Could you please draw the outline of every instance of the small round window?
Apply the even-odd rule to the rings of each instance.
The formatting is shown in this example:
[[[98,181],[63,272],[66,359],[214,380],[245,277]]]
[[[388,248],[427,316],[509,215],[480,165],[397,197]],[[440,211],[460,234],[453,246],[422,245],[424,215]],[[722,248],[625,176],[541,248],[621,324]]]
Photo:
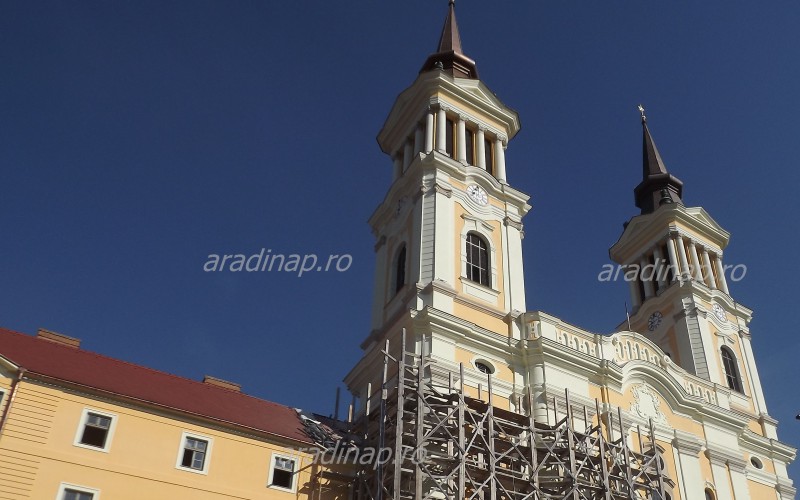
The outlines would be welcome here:
[[[762,469],[763,467],[763,462],[758,458],[754,456],[751,456],[750,461],[751,465],[757,469]]]
[[[494,368],[489,364],[485,362],[479,361],[477,361],[474,363],[477,370],[485,374],[493,374],[494,372]]]

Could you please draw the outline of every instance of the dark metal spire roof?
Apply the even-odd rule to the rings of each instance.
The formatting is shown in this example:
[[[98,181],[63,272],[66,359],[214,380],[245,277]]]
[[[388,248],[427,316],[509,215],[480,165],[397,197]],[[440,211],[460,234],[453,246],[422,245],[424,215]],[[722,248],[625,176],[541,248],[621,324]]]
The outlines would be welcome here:
[[[668,172],[652,137],[647,124],[647,119],[644,113],[644,109],[640,104],[641,119],[643,130],[643,180],[634,190],[636,206],[640,208],[642,214],[651,213],[662,204],[669,203],[675,203],[682,204],[682,191],[683,183],[676,177]]]
[[[464,54],[462,50],[461,40],[455,14],[454,0],[449,0],[449,12],[448,12],[436,52],[428,57],[419,73],[437,69],[442,70],[456,77],[478,79],[478,72],[475,62]]]

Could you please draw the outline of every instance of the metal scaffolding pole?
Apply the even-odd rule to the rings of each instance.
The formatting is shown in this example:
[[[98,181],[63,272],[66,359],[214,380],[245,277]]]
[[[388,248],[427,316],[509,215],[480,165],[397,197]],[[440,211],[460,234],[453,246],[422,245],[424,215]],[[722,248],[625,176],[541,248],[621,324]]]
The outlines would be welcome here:
[[[366,412],[353,423],[352,435],[365,436],[361,450],[373,449],[379,457],[384,449],[391,451],[392,464],[359,464],[353,490],[359,500],[426,500],[430,499],[531,500],[623,500],[664,499],[674,483],[666,476],[652,421],[644,437],[639,427],[632,436],[623,423],[621,409],[617,409],[619,437],[615,439],[614,414],[595,400],[594,408],[574,404],[569,391],[564,393],[565,411],[559,420],[558,401],[553,397],[553,422],[538,422],[533,418],[534,402],[531,386],[526,387],[527,409],[518,404],[517,412],[495,406],[497,401],[492,374],[486,374],[486,391],[480,383],[479,398],[469,397],[464,365],[456,372],[445,373],[446,386],[433,384],[436,362],[424,353],[416,354],[406,350],[406,334],[403,330],[398,358],[391,357],[388,341],[384,350],[380,411],[376,412],[367,395]],[[637,440],[636,447],[627,440]]]

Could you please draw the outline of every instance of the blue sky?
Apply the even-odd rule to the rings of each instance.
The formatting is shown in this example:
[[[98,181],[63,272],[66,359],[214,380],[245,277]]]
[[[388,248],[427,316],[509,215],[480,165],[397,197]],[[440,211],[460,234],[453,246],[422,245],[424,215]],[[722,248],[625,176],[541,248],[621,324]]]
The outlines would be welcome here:
[[[81,338],[84,348],[196,379],[208,374],[240,382],[250,394],[320,412],[332,412],[336,385],[360,356],[358,345],[368,333],[374,256],[367,219],[390,186],[391,165],[374,140],[397,94],[410,84],[437,41],[448,3],[417,0],[353,2],[3,2],[0,6],[0,238],[0,325],[32,334],[40,326]],[[524,245],[528,309],[546,311],[592,331],[607,333],[623,319],[627,285],[598,282],[597,277],[626,220],[636,214],[632,191],[641,176],[641,131],[636,104],[644,102],[655,139],[669,170],[683,180],[686,204],[703,206],[732,236],[725,263],[748,265],[747,277],[730,287],[735,299],[756,311],[750,328],[771,415],[782,421],[779,436],[796,447],[800,441],[800,389],[797,366],[798,230],[800,60],[797,56],[798,3],[726,1],[484,2],[461,0],[456,7],[465,50],[477,63],[483,81],[522,116],[523,129],[506,150],[509,183],[532,195]],[[203,267],[210,253],[257,253],[263,247],[284,254],[352,255],[352,265],[343,273],[205,273]]]

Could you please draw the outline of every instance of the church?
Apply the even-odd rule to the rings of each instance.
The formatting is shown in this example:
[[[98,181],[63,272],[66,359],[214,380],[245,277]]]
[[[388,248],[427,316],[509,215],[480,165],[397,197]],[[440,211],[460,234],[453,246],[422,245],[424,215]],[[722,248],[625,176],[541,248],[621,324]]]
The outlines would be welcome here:
[[[522,249],[528,196],[513,185],[514,165],[506,165],[505,152],[520,127],[518,114],[499,100],[479,76],[476,63],[463,52],[452,0],[437,51],[426,59],[415,82],[398,96],[377,139],[393,163],[393,182],[369,221],[376,238],[376,269],[371,333],[362,344],[364,356],[345,379],[367,415],[379,411],[388,424],[365,433],[399,446],[430,446],[431,466],[383,471],[386,498],[553,498],[790,499],[795,492],[786,470],[796,451],[777,439],[776,422],[768,413],[751,344],[751,311],[729,294],[722,257],[730,236],[703,208],[684,202],[682,181],[669,172],[655,143],[642,105],[643,163],[641,178],[631,176],[636,208],[609,254],[622,269],[630,288],[631,316],[611,335],[594,334],[540,311],[526,310]]]
[[[792,500],[796,491],[786,469],[797,451],[777,438],[777,421],[769,415],[751,342],[751,311],[730,295],[723,256],[730,236],[702,207],[686,204],[682,181],[669,171],[655,142],[644,107],[640,106],[643,146],[641,177],[631,171],[635,207],[609,254],[629,287],[630,315],[612,334],[603,335],[584,330],[545,312],[527,310],[522,254],[529,197],[514,184],[515,164],[506,164],[505,153],[520,128],[520,117],[491,91],[479,76],[477,64],[463,50],[452,0],[436,51],[426,58],[414,82],[397,97],[377,138],[393,174],[384,198],[369,219],[375,239],[375,269],[370,331],[361,344],[363,356],[343,378],[354,400],[344,415],[319,416],[243,394],[240,385],[213,377],[193,381],[83,350],[78,339],[43,329],[33,336],[0,328],[0,499],[98,500],[103,499],[446,499],[523,500],[527,499]]]

